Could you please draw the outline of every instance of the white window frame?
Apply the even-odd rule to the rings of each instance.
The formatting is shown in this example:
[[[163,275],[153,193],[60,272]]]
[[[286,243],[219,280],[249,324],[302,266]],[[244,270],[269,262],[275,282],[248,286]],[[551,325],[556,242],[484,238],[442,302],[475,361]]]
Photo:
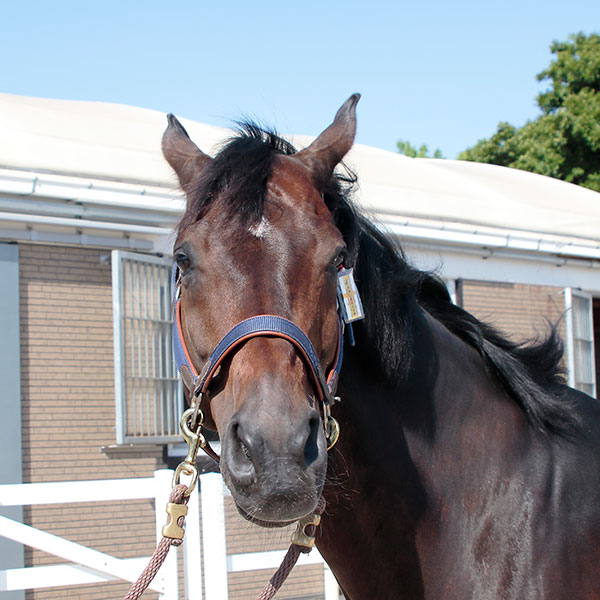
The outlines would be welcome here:
[[[568,382],[571,387],[584,391],[592,396],[597,398],[597,386],[595,369],[593,314],[593,298],[591,294],[572,288],[565,288],[566,330],[566,339]],[[584,356],[577,350],[582,347],[589,349],[588,356]],[[583,318],[583,327],[579,326],[576,322],[576,318]],[[579,304],[580,310],[577,317],[574,310],[575,304]],[[587,379],[584,380],[584,373],[587,373]],[[591,386],[588,390],[583,386]],[[580,362],[584,360],[587,364]]]
[[[458,296],[458,287],[459,285],[457,279],[452,279],[444,278],[443,280],[445,284],[452,303],[457,306]]]
[[[156,256],[113,250],[111,256],[113,307],[115,398],[115,424],[117,444],[166,444],[180,441],[179,428],[179,418],[183,411],[183,395],[173,355],[172,338],[172,304],[171,259]]]

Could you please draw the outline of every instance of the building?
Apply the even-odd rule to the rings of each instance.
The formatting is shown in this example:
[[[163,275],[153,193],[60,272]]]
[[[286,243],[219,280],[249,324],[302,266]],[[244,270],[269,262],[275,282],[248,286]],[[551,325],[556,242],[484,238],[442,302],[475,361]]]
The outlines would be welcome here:
[[[0,452],[11,459],[2,465],[2,482],[29,482],[149,476],[156,468],[178,462],[180,451],[177,422],[181,404],[170,352],[169,255],[173,228],[184,205],[174,177],[160,154],[160,140],[166,124],[165,116],[150,110],[99,103],[60,101],[0,95],[0,263],[2,336],[0,340],[3,418],[0,422]],[[520,339],[544,333],[547,321],[557,322],[566,342],[570,383],[594,395],[600,366],[600,315],[600,194],[559,181],[496,166],[432,159],[414,159],[357,144],[346,160],[359,174],[358,203],[392,235],[399,237],[410,259],[423,268],[436,269],[444,278],[457,303]],[[24,522],[124,557],[144,547],[149,554],[154,544],[152,506],[137,500],[125,507],[106,502],[76,510],[42,506],[25,509]],[[253,530],[249,524],[234,518],[232,509],[227,545],[234,551],[265,550],[274,536],[278,548],[287,545],[286,535]],[[295,573],[280,598],[319,598],[320,576],[312,566]],[[228,134],[227,130],[182,120],[194,140],[207,153]],[[268,575],[260,572],[230,577],[230,597],[243,598],[261,587]],[[109,584],[68,591],[70,597],[93,598],[120,597],[127,586]],[[47,564],[53,559],[36,551],[21,552],[8,544],[0,553],[17,564]],[[61,598],[65,589],[28,592],[27,598]],[[123,525],[136,532],[136,541],[123,541]],[[309,140],[299,136],[293,140],[299,147]]]

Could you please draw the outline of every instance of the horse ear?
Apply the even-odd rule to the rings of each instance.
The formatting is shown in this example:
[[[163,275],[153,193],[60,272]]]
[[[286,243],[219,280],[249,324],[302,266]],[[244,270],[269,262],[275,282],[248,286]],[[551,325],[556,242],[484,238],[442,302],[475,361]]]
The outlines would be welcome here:
[[[361,96],[356,92],[343,104],[336,114],[333,123],[326,129],[306,148],[296,154],[295,158],[299,160],[310,170],[316,187],[321,190],[328,182],[336,165],[340,162],[353,145],[356,131],[356,106]]]
[[[162,150],[164,156],[177,175],[182,189],[187,193],[191,192],[195,187],[202,170],[213,159],[201,151],[192,141],[184,128],[174,115],[168,114],[168,126],[163,135],[162,142]]]

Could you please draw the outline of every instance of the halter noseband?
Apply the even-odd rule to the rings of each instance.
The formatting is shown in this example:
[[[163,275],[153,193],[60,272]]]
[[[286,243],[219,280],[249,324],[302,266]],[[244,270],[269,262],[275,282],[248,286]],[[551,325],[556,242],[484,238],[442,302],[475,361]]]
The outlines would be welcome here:
[[[200,405],[209,388],[212,378],[223,361],[242,344],[253,337],[276,337],[284,339],[292,344],[303,359],[323,412],[323,422],[329,450],[336,442],[339,435],[339,427],[336,420],[330,415],[330,409],[335,400],[335,394],[343,357],[343,321],[338,309],[338,341],[336,354],[331,371],[325,376],[315,349],[307,335],[293,322],[280,316],[263,314],[251,317],[240,322],[229,331],[216,346],[199,373],[195,368],[191,360],[183,337],[181,321],[181,305],[180,290],[177,279],[177,267],[173,269],[173,282],[175,291],[173,329],[173,337],[174,351],[177,367],[190,394],[190,402],[196,410],[200,410]],[[206,444],[201,446],[209,456],[218,461],[219,456]]]

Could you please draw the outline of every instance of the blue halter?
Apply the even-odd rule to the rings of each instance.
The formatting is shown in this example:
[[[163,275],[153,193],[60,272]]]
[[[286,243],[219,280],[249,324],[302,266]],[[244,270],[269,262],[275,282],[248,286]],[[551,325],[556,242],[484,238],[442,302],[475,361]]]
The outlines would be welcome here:
[[[334,363],[329,373],[325,376],[317,354],[309,338],[298,326],[288,319],[274,315],[257,315],[244,320],[233,327],[220,341],[210,355],[199,373],[193,365],[186,347],[181,327],[181,315],[180,292],[177,280],[177,266],[173,270],[173,287],[175,291],[173,329],[173,347],[177,368],[185,381],[185,369],[191,374],[192,378],[190,393],[194,395],[197,402],[206,394],[213,376],[220,364],[229,354],[246,341],[254,337],[278,337],[289,341],[303,358],[319,400],[323,408],[325,427],[327,433],[329,425],[326,421],[329,417],[329,409],[333,403],[343,359],[343,321],[338,309],[338,345]],[[214,452],[207,452],[215,458]]]

